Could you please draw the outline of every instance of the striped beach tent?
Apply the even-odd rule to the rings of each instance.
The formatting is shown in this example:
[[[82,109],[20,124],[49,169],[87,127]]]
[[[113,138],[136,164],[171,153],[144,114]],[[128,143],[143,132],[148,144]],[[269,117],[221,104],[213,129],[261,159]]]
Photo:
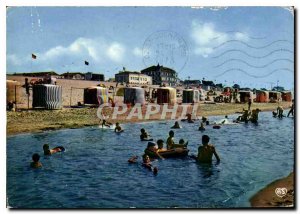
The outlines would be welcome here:
[[[61,109],[62,107],[62,87],[57,85],[43,84],[39,84],[37,85],[33,85],[33,94],[32,107],[34,108],[39,107],[47,109]]]
[[[85,88],[84,91],[84,102],[85,104],[100,105],[104,103],[108,103],[109,98],[108,93],[108,89],[103,87],[94,86],[94,87]]]
[[[14,102],[19,103],[20,101],[21,91],[20,82],[12,80],[6,80],[6,98],[7,102]]]
[[[137,103],[141,103],[139,104],[144,105],[145,103],[145,92],[143,88],[137,87],[128,87],[124,88],[124,103],[129,104],[129,103],[133,105]]]
[[[185,89],[183,90],[182,99],[182,103],[198,103],[199,101],[199,95],[200,95],[198,90],[190,89]]]
[[[175,89],[171,87],[161,87],[157,89],[157,104],[161,104],[166,103],[171,104],[175,104],[177,100],[176,99],[176,89]]]

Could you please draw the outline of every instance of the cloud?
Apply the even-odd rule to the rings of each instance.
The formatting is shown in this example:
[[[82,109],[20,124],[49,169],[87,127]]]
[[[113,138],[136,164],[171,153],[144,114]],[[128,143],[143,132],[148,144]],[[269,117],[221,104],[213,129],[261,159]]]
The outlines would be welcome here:
[[[114,43],[113,43],[108,47],[107,52],[107,56],[113,61],[117,62],[121,62],[123,58],[123,56],[125,52],[125,47],[121,44],[116,42]]]
[[[115,63],[122,63],[125,58],[126,49],[124,45],[119,42],[115,41],[109,41],[100,37],[98,38],[89,38],[79,37],[72,42],[68,45],[59,45],[52,47],[47,50],[43,52],[37,52],[33,53],[37,56],[37,59],[31,62],[33,65],[33,69],[38,70],[43,70],[46,68],[50,68],[58,70],[78,70],[83,69],[85,60],[90,62],[90,67],[97,68],[103,68]],[[20,70],[22,66],[29,66],[31,59],[31,53],[27,56],[19,56],[12,54],[7,55],[7,62],[9,69]]]
[[[214,52],[214,47],[216,47],[229,40],[233,39],[238,40],[247,41],[249,37],[246,33],[240,32],[234,32],[232,31],[231,33],[227,32],[218,31],[213,23],[208,22],[204,23],[200,22],[194,20],[192,23],[191,31],[190,35],[195,44],[194,49],[194,54],[204,56],[202,57],[207,57]]]
[[[22,64],[22,60],[15,55],[13,54],[8,54],[6,57],[7,63],[10,64],[16,65],[20,65]]]
[[[143,55],[143,50],[141,48],[137,47],[136,46],[133,50],[133,54],[138,57],[142,57]]]

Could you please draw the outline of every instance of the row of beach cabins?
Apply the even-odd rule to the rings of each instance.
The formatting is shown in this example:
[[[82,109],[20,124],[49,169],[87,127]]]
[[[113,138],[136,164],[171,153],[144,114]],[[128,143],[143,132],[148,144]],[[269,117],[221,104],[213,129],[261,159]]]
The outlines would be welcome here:
[[[148,102],[155,102],[158,104],[162,104],[167,103],[173,105],[176,103],[197,103],[203,100],[207,94],[207,92],[201,89],[182,89],[182,99],[178,99],[177,94],[178,90],[171,87],[154,87],[145,89],[140,87],[126,87],[116,88],[113,92],[106,87],[94,86],[83,89],[83,105],[100,105],[104,103],[115,103],[115,97],[123,97],[123,103],[133,105],[138,103],[142,105],[146,104],[146,92],[152,97],[155,90],[155,98]],[[32,86],[32,108],[58,109],[62,109],[62,86],[47,84],[38,84]],[[257,90],[255,94],[251,91],[237,91],[238,96],[237,97],[238,102],[245,103],[251,99],[252,102],[272,102],[285,101],[292,102],[292,93],[289,91],[282,92],[276,91],[263,91]],[[17,81],[7,80],[7,102],[13,102],[17,104],[20,99],[21,94],[21,90],[24,90]],[[71,100],[70,105],[71,107]]]

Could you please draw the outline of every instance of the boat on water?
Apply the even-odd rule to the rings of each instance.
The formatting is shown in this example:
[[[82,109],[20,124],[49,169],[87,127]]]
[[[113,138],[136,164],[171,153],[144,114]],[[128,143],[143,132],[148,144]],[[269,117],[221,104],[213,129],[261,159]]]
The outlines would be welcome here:
[[[189,151],[188,149],[184,148],[174,148],[176,149],[171,149],[160,151],[158,152],[160,156],[162,156],[164,158],[171,158],[186,157],[188,155]],[[148,150],[145,150],[145,154],[146,154],[151,158],[159,158],[156,153]]]

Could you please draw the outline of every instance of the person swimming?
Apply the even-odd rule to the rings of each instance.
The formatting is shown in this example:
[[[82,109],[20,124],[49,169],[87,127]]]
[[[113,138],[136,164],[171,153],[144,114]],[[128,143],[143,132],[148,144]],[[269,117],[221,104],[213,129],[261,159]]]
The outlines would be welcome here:
[[[202,123],[201,121],[200,126],[198,130],[200,131],[204,131],[205,129],[203,121]]]
[[[157,167],[153,167],[150,159],[148,155],[146,154],[144,154],[143,157],[143,161],[142,166],[148,169],[154,173],[155,174],[159,173],[158,172],[158,168]]]
[[[181,128],[178,121],[174,122],[176,123],[170,128],[173,129],[180,129]]]
[[[115,132],[120,133],[118,132],[123,132],[124,131],[121,127],[118,121],[116,124],[116,126],[114,130]]]
[[[220,163],[220,158],[216,151],[214,146],[211,144],[209,144],[209,141],[210,139],[208,135],[203,135],[202,138],[202,146],[199,146],[198,151],[197,161],[200,163],[211,163],[213,155],[216,157],[218,163],[219,161]]]
[[[184,146],[187,145],[188,145],[188,141],[186,142],[185,143],[184,139],[180,139],[179,142],[179,144]]]
[[[167,149],[182,148],[183,148],[187,147],[188,143],[188,142],[182,145],[180,144],[175,144],[173,137],[174,139],[174,131],[171,130],[169,133],[169,136],[167,140]]]
[[[140,139],[143,140],[148,140],[148,136],[149,137],[151,136],[146,132],[144,128],[142,128],[141,131]]]
[[[44,144],[43,147],[44,155],[51,155],[55,153],[64,151],[65,150],[64,148],[60,146],[61,147],[56,147],[52,149],[49,148],[49,144]]]
[[[105,120],[103,120],[102,123],[102,128],[105,126],[110,128],[110,125],[113,125]]]
[[[229,116],[225,115],[225,119],[222,120],[221,124],[228,124],[229,122],[228,117]]]
[[[155,143],[151,142],[148,142],[147,147],[144,151],[144,153],[150,156],[158,157],[162,159],[164,159],[159,153],[159,152],[158,148],[157,148]]]
[[[252,115],[251,113],[250,121],[253,123],[257,123],[258,121],[258,117],[259,113],[261,110],[257,108],[257,109],[252,110]]]
[[[194,123],[194,120],[192,118],[192,114],[188,113],[189,114],[186,114],[188,124],[189,123]]]
[[[164,147],[164,141],[161,139],[160,138],[157,142],[157,146],[158,146],[157,152],[164,151],[166,151],[166,149],[162,147]]]
[[[38,168],[42,167],[42,165],[40,161],[39,163],[40,155],[36,153],[35,152],[32,156],[32,158],[33,162],[30,163],[30,167],[34,168]]]
[[[282,106],[278,106],[277,110],[278,118],[283,118],[283,107]]]

